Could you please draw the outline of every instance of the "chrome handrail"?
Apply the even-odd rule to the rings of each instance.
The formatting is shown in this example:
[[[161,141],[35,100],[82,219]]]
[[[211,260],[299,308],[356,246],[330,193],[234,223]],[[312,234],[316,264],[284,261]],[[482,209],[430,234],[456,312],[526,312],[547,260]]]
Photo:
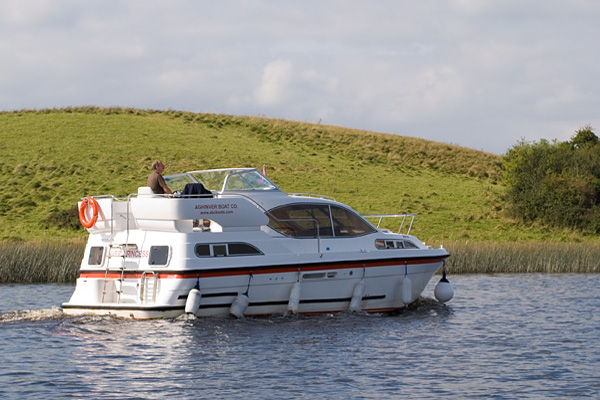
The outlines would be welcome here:
[[[334,201],[336,201],[337,200],[333,197],[319,194],[309,193],[286,193],[290,196],[304,197],[317,198],[329,200]]]
[[[416,216],[418,214],[410,213],[405,213],[403,214],[361,214],[362,217],[367,218],[379,218],[376,228],[379,229],[383,218],[402,218],[402,222],[398,231],[400,235],[403,228],[407,218],[409,217],[411,218],[409,226],[406,235],[409,235]]]

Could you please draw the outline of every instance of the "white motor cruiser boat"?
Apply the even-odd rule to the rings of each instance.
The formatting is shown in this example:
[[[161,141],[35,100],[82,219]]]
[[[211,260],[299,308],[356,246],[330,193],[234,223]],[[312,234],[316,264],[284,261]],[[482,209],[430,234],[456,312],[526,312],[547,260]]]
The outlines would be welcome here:
[[[153,318],[172,318],[187,313],[203,316],[234,315],[238,317],[292,313],[325,313],[345,311],[388,312],[403,308],[418,298],[435,272],[442,267],[449,254],[445,249],[428,247],[409,233],[416,214],[360,215],[351,208],[328,197],[308,194],[286,194],[256,168],[238,168],[188,172],[164,177],[175,195],[155,195],[149,187],[140,187],[137,193],[124,198],[109,196],[87,197],[80,202],[80,220],[90,233],[73,296],[61,306],[66,314],[101,314],[144,319]],[[402,224],[398,233],[379,228],[382,218],[401,217]],[[444,301],[452,297],[446,290]]]

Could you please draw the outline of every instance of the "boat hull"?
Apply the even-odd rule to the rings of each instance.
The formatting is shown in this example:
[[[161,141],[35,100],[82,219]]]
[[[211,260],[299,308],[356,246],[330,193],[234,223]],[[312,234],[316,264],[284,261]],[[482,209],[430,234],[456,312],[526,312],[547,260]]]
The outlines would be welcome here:
[[[164,318],[173,318],[185,313],[185,306],[188,294],[195,287],[200,290],[201,299],[195,315],[201,317],[230,315],[232,305],[238,296],[244,294],[248,296],[249,303],[242,313],[247,316],[280,315],[293,311],[302,314],[330,313],[348,311],[357,285],[362,281],[364,285],[356,311],[373,312],[391,312],[405,307],[407,297],[403,296],[403,281],[410,278],[410,303],[418,298],[433,275],[443,264],[444,256],[403,261],[393,260],[378,260],[367,262],[337,263],[328,265],[296,265],[248,268],[167,272],[151,275],[150,280],[145,272],[135,271],[108,272],[104,271],[82,271],[74,294],[69,302],[63,304],[64,313],[73,315],[92,314],[141,319]],[[296,307],[290,307],[291,294],[295,284],[299,291]]]

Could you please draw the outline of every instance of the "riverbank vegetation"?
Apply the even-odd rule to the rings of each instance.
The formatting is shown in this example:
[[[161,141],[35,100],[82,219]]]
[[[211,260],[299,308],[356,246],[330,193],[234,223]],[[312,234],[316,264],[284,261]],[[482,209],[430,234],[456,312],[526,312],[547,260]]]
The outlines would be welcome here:
[[[449,243],[445,246],[451,255],[446,264],[450,274],[467,274],[522,273],[600,273],[600,243],[594,242],[579,243],[553,242],[521,242],[513,243],[491,242],[461,242],[457,243]]]
[[[526,273],[600,273],[600,244],[584,243],[541,243],[537,242],[519,243],[484,242],[474,243],[455,242],[445,246],[451,255],[446,264],[447,271],[450,275],[463,274]],[[0,243],[0,284],[13,283],[74,283],[77,277],[85,245],[84,241],[64,243],[52,243],[8,242]]]
[[[532,146],[514,150],[505,157],[452,145],[404,136],[363,131],[340,127],[263,118],[200,113],[112,108],[83,107],[73,108],[0,112],[0,188],[0,282],[73,281],[83,253],[83,242],[88,234],[78,221],[77,202],[83,196],[107,194],[125,197],[145,184],[153,160],[160,159],[166,164],[166,174],[192,170],[232,167],[266,167],[268,176],[285,191],[317,193],[331,196],[365,214],[406,212],[419,214],[410,232],[428,243],[443,243],[453,254],[447,265],[457,273],[514,272],[551,272],[545,257],[560,249],[566,249],[564,262],[556,260],[562,271],[597,272],[595,260],[579,250],[593,251],[597,238],[595,231],[580,224],[552,225],[543,220],[519,216],[511,206],[515,194],[506,190],[515,187],[503,168],[514,168]],[[594,137],[581,135],[571,141],[575,149],[584,149]],[[400,222],[389,220],[382,226],[397,231]],[[548,182],[559,182],[563,177],[555,174]],[[600,192],[592,181],[587,187]],[[524,257],[520,264],[516,258],[519,253]],[[46,259],[53,253],[55,262]],[[568,254],[575,257],[571,266]],[[585,267],[579,265],[581,259],[587,263]]]
[[[32,243],[28,242],[8,242],[0,243],[0,284],[11,283],[70,283],[76,280],[85,245],[84,241],[80,241],[63,243],[59,242]]]
[[[552,227],[585,230],[596,234],[600,232],[600,143],[598,137],[592,132],[592,127],[588,125],[578,130],[570,141],[563,142],[542,140],[531,143],[522,141],[510,149],[504,157],[505,181],[507,188],[507,209],[511,215],[525,223],[537,222]]]

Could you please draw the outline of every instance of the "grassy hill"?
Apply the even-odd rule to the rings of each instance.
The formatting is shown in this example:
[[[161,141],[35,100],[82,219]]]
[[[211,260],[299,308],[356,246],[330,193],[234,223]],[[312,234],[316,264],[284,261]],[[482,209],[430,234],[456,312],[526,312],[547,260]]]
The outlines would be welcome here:
[[[77,201],[83,196],[106,194],[125,196],[145,184],[153,160],[162,159],[166,166],[166,174],[198,169],[233,167],[261,167],[266,164],[269,177],[285,191],[317,193],[332,196],[363,213],[390,213],[409,212],[419,214],[412,231],[426,242],[540,240],[580,239],[577,233],[523,227],[503,217],[503,192],[499,156],[456,146],[408,137],[362,131],[345,128],[262,118],[166,111],[90,108],[4,112],[0,113],[0,240],[46,241],[84,238],[87,232],[80,228],[76,212]]]

